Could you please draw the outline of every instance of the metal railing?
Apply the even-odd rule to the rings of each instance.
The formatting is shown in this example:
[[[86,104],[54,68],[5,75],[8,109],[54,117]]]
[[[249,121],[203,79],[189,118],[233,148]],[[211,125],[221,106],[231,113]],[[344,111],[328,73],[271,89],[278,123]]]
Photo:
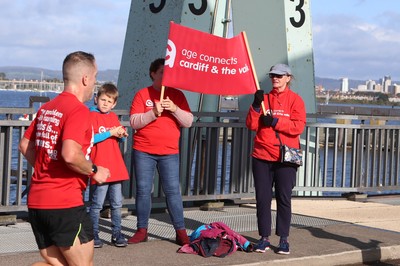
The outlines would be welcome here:
[[[309,114],[306,129],[301,138],[301,143],[304,150],[304,164],[299,169],[294,194],[298,196],[339,196],[345,193],[400,193],[400,120],[394,117],[332,115],[319,115]],[[245,127],[245,112],[231,112],[227,113],[194,113],[195,119],[192,128],[182,129],[181,148],[181,163],[180,167],[182,195],[185,202],[205,200],[254,198],[254,191],[251,167],[251,153],[254,134]],[[16,119],[16,115],[35,111],[25,108],[0,108],[0,184],[0,212],[6,212],[26,210],[26,199],[32,169],[18,151],[18,143],[30,122]],[[126,204],[133,204],[135,196],[135,181],[131,159],[131,140],[121,144],[121,150],[131,177],[129,181],[124,182],[123,189]],[[164,202],[164,197],[156,174],[153,195],[153,203]],[[127,127],[131,136],[132,131],[129,125],[128,110],[116,110],[122,124]]]
[[[400,193],[400,178],[399,174],[400,158],[400,120],[396,117],[371,116],[327,115],[323,116],[309,115],[309,118],[314,117],[320,120],[329,120],[335,122],[308,122],[304,136],[306,157],[312,157],[305,160],[303,182],[298,182],[295,191],[311,191],[326,192],[321,195],[341,195],[338,193],[355,192],[372,194],[393,193]],[[313,142],[319,145],[312,146]]]

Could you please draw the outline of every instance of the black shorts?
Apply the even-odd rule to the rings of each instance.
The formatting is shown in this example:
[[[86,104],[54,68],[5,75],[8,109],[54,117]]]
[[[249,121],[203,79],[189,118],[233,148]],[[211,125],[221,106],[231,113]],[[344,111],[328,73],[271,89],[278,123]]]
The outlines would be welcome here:
[[[53,245],[60,247],[68,247],[73,246],[78,237],[81,243],[86,243],[93,240],[93,225],[85,206],[79,206],[77,207],[62,209],[52,209],[48,210],[42,209],[29,209],[29,220],[39,249],[43,249]]]

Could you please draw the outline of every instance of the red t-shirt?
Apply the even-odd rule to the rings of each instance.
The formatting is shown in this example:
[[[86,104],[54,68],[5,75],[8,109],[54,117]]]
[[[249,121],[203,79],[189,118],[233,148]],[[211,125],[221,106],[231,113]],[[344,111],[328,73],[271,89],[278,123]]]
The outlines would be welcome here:
[[[113,182],[127,180],[129,179],[129,175],[124,162],[119,145],[119,141],[118,138],[112,136],[104,140],[95,144],[92,149],[91,156],[92,160],[96,165],[100,165],[106,167],[110,170],[110,176],[107,180],[107,182]],[[121,125],[115,113],[111,112],[104,114],[97,111],[91,111],[90,113],[94,131],[94,134],[101,133],[109,131],[112,127]],[[92,178],[91,183],[94,184],[96,183]]]
[[[162,115],[141,129],[137,129],[133,137],[133,148],[140,151],[152,154],[163,155],[178,154],[179,150],[180,125],[176,119],[169,111],[164,111]],[[154,101],[159,101],[160,97],[160,91],[156,90],[151,86],[150,87],[144,88],[137,92],[132,102],[130,110],[130,115],[138,113],[144,113],[154,108]],[[190,108],[184,95],[181,91],[171,88],[165,88],[164,98],[168,97],[181,109],[190,113]]]
[[[67,166],[61,155],[63,141],[68,139],[73,140],[80,144],[87,159],[89,159],[89,155],[92,144],[93,131],[90,121],[90,114],[89,109],[72,94],[64,92],[55,98],[41,107],[38,111],[36,117],[25,133],[24,137],[35,143],[36,158],[32,180],[28,196],[28,207],[38,209],[59,209],[80,206],[84,204],[82,194],[87,185],[88,177],[74,171]]]

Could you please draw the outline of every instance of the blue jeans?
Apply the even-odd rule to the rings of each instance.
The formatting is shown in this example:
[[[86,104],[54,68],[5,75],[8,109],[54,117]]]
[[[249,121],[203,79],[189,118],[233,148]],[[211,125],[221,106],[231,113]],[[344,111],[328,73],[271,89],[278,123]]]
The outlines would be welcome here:
[[[173,226],[176,230],[185,228],[183,212],[183,206],[180,188],[179,171],[179,154],[165,155],[156,155],[150,154],[136,150],[133,150],[134,169],[136,180],[136,196],[137,224],[137,228],[148,228],[148,223],[151,211],[151,195],[155,171],[157,167],[162,188],[165,195],[168,210]]]
[[[122,191],[122,182],[114,182],[112,183],[105,183],[102,185],[92,185],[91,188],[92,192],[92,196],[90,212],[90,216],[93,223],[93,229],[95,234],[99,232],[99,223],[100,213],[102,209],[108,191],[111,213],[112,231],[113,235],[121,231],[121,211],[123,198]]]

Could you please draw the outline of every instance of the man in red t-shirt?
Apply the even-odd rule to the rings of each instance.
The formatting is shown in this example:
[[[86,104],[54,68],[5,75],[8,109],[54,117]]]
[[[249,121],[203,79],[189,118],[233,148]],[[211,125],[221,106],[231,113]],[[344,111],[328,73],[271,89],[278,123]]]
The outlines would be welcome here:
[[[28,198],[29,218],[41,256],[45,259],[47,264],[56,265],[92,265],[94,253],[92,224],[83,201],[83,192],[86,188],[90,176],[99,183],[106,182],[109,175],[109,169],[95,165],[90,161],[89,154],[94,141],[89,109],[83,103],[92,98],[96,80],[97,68],[94,55],[79,51],[70,54],[64,59],[63,68],[64,91],[58,96],[41,107],[38,111],[36,117],[25,133],[19,145],[19,150],[34,168]]]

